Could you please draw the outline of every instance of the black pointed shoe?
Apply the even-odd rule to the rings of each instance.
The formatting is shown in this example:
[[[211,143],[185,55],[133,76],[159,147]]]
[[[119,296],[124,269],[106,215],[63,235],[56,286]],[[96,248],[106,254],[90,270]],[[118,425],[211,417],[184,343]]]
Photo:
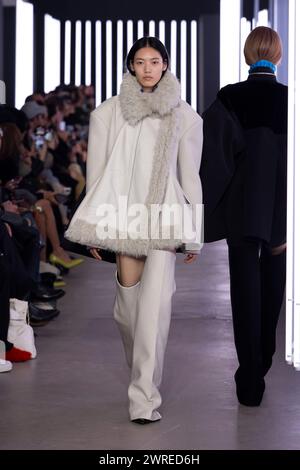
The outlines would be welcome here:
[[[30,299],[32,301],[36,300],[45,301],[56,300],[64,296],[65,295],[65,291],[61,289],[56,289],[40,284],[31,292]]]
[[[242,379],[239,369],[235,374],[236,392],[239,403],[245,406],[251,407],[255,407],[260,406],[264,394],[265,388],[265,382],[262,376],[251,378],[247,376]]]
[[[156,420],[151,420],[143,418],[136,418],[138,419],[134,419],[131,421],[137,424],[143,425],[158,422],[156,421],[160,421],[160,419]]]
[[[45,310],[38,307],[31,303],[29,303],[29,321],[31,326],[41,326],[47,323],[51,320],[58,316],[60,312],[58,309],[49,309]]]

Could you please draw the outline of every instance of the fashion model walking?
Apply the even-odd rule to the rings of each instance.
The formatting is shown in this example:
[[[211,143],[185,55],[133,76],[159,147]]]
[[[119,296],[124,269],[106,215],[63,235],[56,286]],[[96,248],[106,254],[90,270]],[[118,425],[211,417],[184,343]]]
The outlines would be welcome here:
[[[158,410],[162,402],[159,387],[162,378],[163,362],[170,324],[172,297],[175,291],[174,269],[177,249],[186,252],[185,263],[192,263],[201,250],[201,219],[202,193],[199,172],[202,149],[202,119],[189,105],[180,99],[180,85],[177,79],[169,70],[169,57],[164,45],[155,37],[145,37],[138,40],[130,50],[126,61],[128,72],[124,76],[119,95],[105,101],[91,115],[87,164],[87,194],[77,210],[66,233],[66,239],[91,246],[94,257],[101,260],[97,247],[116,252],[117,270],[115,277],[116,289],[114,316],[120,330],[131,375],[128,393],[130,419],[140,425],[160,420],[161,416]]]
[[[276,328],[283,298],[285,285],[286,239],[287,170],[287,87],[277,82],[275,71],[282,58],[281,40],[276,31],[266,27],[258,27],[251,32],[246,41],[244,50],[246,62],[250,67],[248,80],[224,87],[219,92],[216,100],[204,114],[204,142],[200,176],[202,181],[205,212],[205,241],[209,242],[226,238],[229,252],[230,281],[234,336],[239,365],[235,375],[237,397],[240,403],[247,406],[258,406],[261,402],[265,388],[265,376],[270,368],[275,350]]]

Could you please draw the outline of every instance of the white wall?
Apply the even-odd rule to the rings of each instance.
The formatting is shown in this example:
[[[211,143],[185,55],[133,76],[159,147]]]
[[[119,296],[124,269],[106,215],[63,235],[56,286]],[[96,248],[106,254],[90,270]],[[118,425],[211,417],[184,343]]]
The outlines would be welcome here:
[[[274,22],[273,26],[275,30],[277,30],[280,35],[282,39],[283,45],[283,57],[282,64],[278,68],[277,74],[278,80],[288,86],[288,22],[289,20],[288,15],[289,9],[288,5],[290,0],[274,0]]]
[[[0,80],[3,79],[3,38],[3,9],[2,0],[0,0]]]

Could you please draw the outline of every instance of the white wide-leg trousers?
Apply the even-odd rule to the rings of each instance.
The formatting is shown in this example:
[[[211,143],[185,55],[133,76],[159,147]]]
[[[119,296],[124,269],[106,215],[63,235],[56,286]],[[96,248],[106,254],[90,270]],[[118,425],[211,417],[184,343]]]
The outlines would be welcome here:
[[[131,379],[128,391],[129,399],[129,409],[130,419],[144,418],[155,421],[162,417],[157,410],[161,404],[161,396],[158,389],[162,379],[164,357],[168,336],[171,316],[172,302],[172,297],[176,289],[175,278],[175,269],[176,253],[160,250],[150,250],[145,262],[144,269],[140,280],[135,286],[125,287],[120,284],[116,275],[116,297],[114,307],[114,316],[120,331],[124,346],[127,362],[131,370]]]

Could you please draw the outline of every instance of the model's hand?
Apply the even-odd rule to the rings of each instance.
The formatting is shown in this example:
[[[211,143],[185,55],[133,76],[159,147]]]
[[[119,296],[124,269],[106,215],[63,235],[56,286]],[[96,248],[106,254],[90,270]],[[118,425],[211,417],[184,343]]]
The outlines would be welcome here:
[[[93,257],[98,260],[102,260],[101,256],[100,255],[97,248],[90,248],[89,250]]]
[[[279,255],[285,251],[287,246],[286,242],[285,244],[279,245],[281,246],[273,247],[271,250],[272,255],[274,256]]]
[[[189,253],[185,256],[184,261],[185,264],[190,264],[194,262],[195,261],[196,261],[198,254],[195,254]]]

